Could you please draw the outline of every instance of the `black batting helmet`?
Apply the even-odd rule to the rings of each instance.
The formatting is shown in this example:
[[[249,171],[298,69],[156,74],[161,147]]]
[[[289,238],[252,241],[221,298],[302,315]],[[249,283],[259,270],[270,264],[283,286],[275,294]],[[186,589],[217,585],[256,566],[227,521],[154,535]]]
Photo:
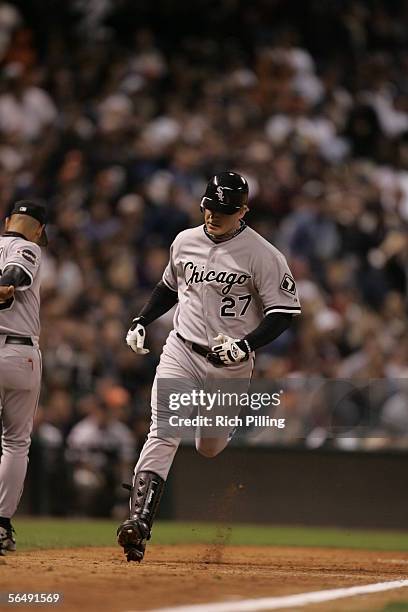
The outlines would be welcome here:
[[[205,193],[201,201],[200,207],[202,212],[207,209],[230,215],[236,213],[243,205],[247,205],[248,201],[248,192],[249,194],[248,184],[245,178],[238,174],[233,172],[222,172],[212,177],[208,183]]]

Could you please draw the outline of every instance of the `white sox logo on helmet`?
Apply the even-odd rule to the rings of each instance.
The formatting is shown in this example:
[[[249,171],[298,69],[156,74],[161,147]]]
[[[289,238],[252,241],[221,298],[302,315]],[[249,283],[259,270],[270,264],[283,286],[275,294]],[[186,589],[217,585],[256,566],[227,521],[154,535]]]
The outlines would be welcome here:
[[[219,186],[216,191],[217,191],[217,194],[220,201],[223,202],[224,200],[224,196],[221,185]]]

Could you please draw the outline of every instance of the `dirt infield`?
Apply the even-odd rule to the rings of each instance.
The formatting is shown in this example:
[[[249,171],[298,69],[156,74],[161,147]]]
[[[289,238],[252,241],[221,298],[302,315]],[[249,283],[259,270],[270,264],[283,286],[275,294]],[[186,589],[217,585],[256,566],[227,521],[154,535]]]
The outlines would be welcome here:
[[[64,593],[64,602],[56,608],[48,605],[47,610],[55,609],[67,612],[75,612],[147,610],[165,606],[283,595],[408,578],[408,553],[345,550],[341,549],[287,548],[192,545],[165,546],[151,545],[142,565],[126,563],[119,548],[90,548],[19,552],[0,559],[0,592],[60,592]],[[308,606],[306,610],[351,610],[368,611],[379,610],[390,601],[408,601],[408,588],[385,593]],[[8,607],[7,609],[27,609],[28,606]]]

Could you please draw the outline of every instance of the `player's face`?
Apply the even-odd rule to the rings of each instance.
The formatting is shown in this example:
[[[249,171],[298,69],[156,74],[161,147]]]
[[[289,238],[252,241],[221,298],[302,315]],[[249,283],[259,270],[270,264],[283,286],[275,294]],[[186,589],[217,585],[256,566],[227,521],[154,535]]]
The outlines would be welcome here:
[[[243,209],[231,215],[222,214],[222,213],[205,209],[204,214],[204,219],[207,231],[212,235],[218,237],[232,232],[239,228],[240,220],[245,215],[245,210]]]

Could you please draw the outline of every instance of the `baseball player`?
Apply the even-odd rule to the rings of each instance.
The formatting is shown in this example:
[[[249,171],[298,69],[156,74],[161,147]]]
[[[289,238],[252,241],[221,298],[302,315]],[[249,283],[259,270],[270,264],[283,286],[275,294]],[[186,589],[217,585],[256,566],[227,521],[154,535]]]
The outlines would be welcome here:
[[[149,352],[144,346],[145,328],[177,303],[173,329],[167,338],[156,373],[151,395],[152,417],[150,431],[135,468],[130,498],[130,517],[117,528],[118,543],[123,547],[128,561],[141,561],[168,473],[180,441],[178,436],[164,435],[157,422],[170,415],[169,406],[157,392],[158,381],[168,379],[181,379],[184,390],[217,382],[236,380],[249,382],[253,368],[255,350],[277,338],[290,325],[292,317],[301,313],[295,283],[284,257],[278,250],[247,225],[243,219],[248,209],[248,184],[244,177],[232,172],[222,172],[209,181],[200,207],[204,215],[204,225],[183,231],[175,239],[170,249],[170,258],[161,280],[127,333],[126,342],[140,356]],[[231,436],[204,437],[199,429],[196,434],[196,449],[205,456],[213,457],[224,449]]]
[[[41,357],[38,344],[40,329],[39,309],[40,305],[40,285],[41,247],[48,243],[45,229],[46,209],[42,203],[29,200],[23,200],[16,203],[5,223],[5,231],[0,238],[0,390],[2,437],[2,454],[0,462],[0,554],[17,549],[11,520],[17,508],[22,492],[27,468],[29,447],[34,415],[38,404],[41,380]]]

